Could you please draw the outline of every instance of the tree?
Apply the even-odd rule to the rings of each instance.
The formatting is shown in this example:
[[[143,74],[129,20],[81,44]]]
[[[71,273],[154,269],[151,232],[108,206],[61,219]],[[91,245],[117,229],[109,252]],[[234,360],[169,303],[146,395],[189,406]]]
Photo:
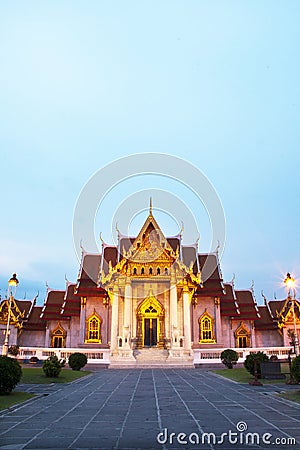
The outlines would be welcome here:
[[[231,349],[227,349],[223,351],[222,350],[221,357],[222,362],[227,368],[232,369],[235,364],[237,363],[238,359],[238,353],[235,351]]]
[[[249,372],[254,376],[255,374],[255,359],[256,361],[258,378],[261,378],[261,371],[260,364],[261,362],[265,362],[269,360],[269,357],[264,353],[260,351],[257,351],[259,352],[249,354],[246,358],[245,363],[244,361],[244,366],[247,370]]]
[[[17,356],[19,353],[19,346],[17,345],[13,345],[8,348],[8,353],[12,355],[13,356]]]
[[[71,354],[68,361],[69,365],[72,369],[73,370],[79,370],[84,367],[87,363],[87,359],[86,355],[82,353],[77,352],[72,354]]]
[[[59,360],[56,355],[52,355],[48,359],[44,361],[43,366],[43,370],[45,374],[46,377],[51,377],[55,378],[59,376],[60,373],[62,368],[65,364],[65,360],[63,359]]]
[[[292,377],[298,382],[300,382],[300,356],[297,356],[293,359],[291,367]]]
[[[16,359],[5,356],[0,356],[0,395],[9,394],[15,387],[19,382],[22,376],[22,369],[19,363]]]

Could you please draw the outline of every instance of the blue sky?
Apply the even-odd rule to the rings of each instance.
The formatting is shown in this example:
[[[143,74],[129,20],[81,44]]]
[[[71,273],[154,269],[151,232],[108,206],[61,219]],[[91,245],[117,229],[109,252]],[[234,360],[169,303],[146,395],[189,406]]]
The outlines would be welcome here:
[[[298,1],[175,1],[52,1],[2,2],[0,6],[0,136],[1,170],[0,283],[2,296],[12,272],[17,271],[20,281],[18,296],[30,298],[40,289],[40,303],[44,296],[46,280],[53,288],[63,288],[65,273],[72,282],[76,280],[79,266],[73,245],[72,234],[73,213],[78,196],[88,179],[99,169],[117,158],[136,153],[160,152],[182,157],[198,167],[210,180],[222,201],[227,223],[226,247],[221,262],[224,278],[229,281],[235,272],[237,288],[249,287],[254,279],[257,301],[261,302],[261,289],[269,298],[285,296],[280,281],[287,270],[300,278],[299,147],[299,90],[300,6]],[[113,209],[136,188],[134,182],[110,194],[106,216],[96,221],[108,240],[107,230]],[[201,251],[208,250],[206,219],[200,215]],[[147,179],[142,185],[172,190],[173,185]],[[172,225],[166,222],[165,234],[173,234]],[[189,204],[190,197],[182,191],[182,199]],[[144,222],[145,213],[140,215],[140,225]]]

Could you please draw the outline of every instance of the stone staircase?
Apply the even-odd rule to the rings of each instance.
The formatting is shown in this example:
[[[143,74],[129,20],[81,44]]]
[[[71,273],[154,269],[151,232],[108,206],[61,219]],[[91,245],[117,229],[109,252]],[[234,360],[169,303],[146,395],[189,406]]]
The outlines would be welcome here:
[[[139,368],[145,367],[150,368],[156,367],[159,368],[167,366],[168,351],[156,348],[144,348],[142,349],[134,351],[134,356],[136,359],[136,366]]]
[[[138,350],[133,351],[134,360],[129,361],[118,359],[114,361],[111,361],[110,368],[117,369],[134,369],[132,368],[141,369],[160,369],[177,368],[179,369],[194,368],[193,362],[183,360],[179,357],[177,361],[173,359],[168,359],[169,355],[168,350],[165,350],[152,347],[153,348],[145,348]]]

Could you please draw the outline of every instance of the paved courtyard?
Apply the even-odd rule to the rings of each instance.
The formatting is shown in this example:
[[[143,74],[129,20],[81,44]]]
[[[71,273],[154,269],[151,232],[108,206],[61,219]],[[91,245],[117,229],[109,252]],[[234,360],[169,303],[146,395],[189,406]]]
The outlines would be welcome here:
[[[102,370],[68,385],[22,385],[18,389],[37,392],[41,395],[35,400],[0,415],[0,449],[7,449],[164,449],[235,449],[239,450],[264,448],[287,449],[300,449],[300,406],[275,397],[273,394],[283,389],[279,386],[267,385],[260,387],[253,387],[232,382],[204,370],[152,370]],[[296,439],[295,445],[290,441],[291,437]]]

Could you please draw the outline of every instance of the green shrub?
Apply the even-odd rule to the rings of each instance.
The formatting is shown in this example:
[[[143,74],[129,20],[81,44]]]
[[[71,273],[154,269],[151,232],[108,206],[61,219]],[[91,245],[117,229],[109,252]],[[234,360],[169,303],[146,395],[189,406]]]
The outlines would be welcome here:
[[[299,382],[300,382],[300,356],[296,356],[293,360],[292,362],[291,369],[292,375],[295,380]]]
[[[17,356],[19,353],[19,346],[17,345],[13,345],[8,348],[8,353],[12,355],[13,356]]]
[[[47,377],[57,378],[59,375],[62,368],[65,364],[65,360],[60,360],[54,355],[48,358],[48,359],[44,361],[43,366],[43,370],[45,374],[46,378]]]
[[[260,351],[257,351],[259,352],[249,354],[246,358],[245,363],[244,361],[244,366],[248,372],[254,376],[255,374],[255,365],[254,361],[256,358],[257,364],[257,372],[258,378],[261,378],[261,371],[260,364],[261,362],[265,362],[269,360],[269,357],[264,353]]]
[[[87,363],[87,359],[86,355],[82,353],[77,352],[72,354],[71,354],[68,361],[69,365],[72,369],[73,370],[79,370],[84,367]]]
[[[22,370],[20,365],[16,359],[5,356],[0,356],[0,395],[9,394],[15,387],[19,382],[22,376]]]
[[[238,353],[235,351],[231,349],[227,349],[223,351],[222,350],[221,357],[222,362],[227,368],[232,369],[235,364],[237,363],[238,359]]]

